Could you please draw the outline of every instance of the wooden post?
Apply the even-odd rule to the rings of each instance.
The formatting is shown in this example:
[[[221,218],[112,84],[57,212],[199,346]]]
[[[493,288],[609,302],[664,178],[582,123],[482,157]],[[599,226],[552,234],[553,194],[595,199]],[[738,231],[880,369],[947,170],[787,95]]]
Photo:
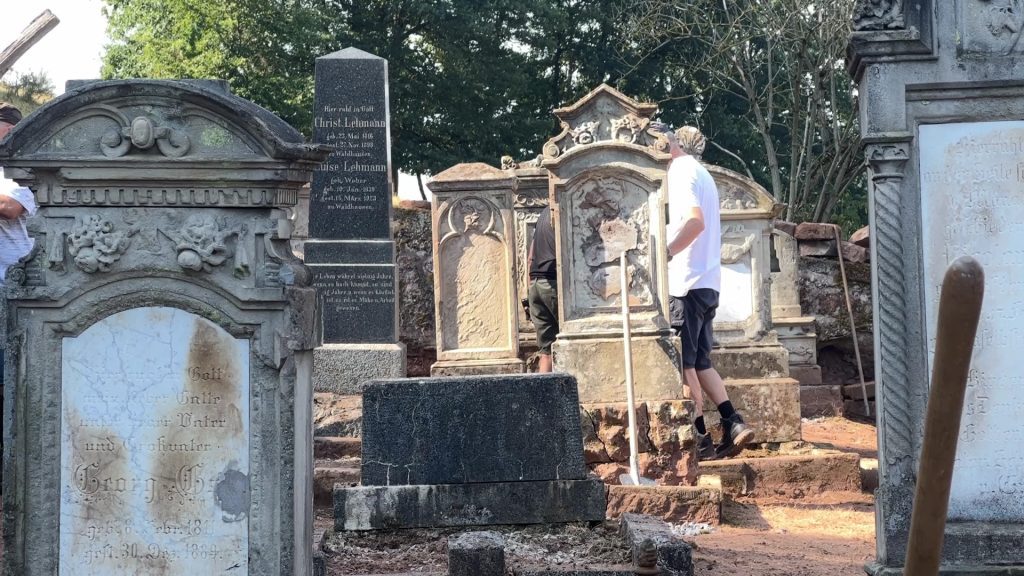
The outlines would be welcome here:
[[[59,20],[51,11],[47,9],[32,21],[19,37],[0,53],[0,78],[4,75],[16,62],[26,52],[58,24]]]
[[[935,576],[939,571],[950,492],[965,391],[984,292],[984,273],[979,263],[971,257],[960,257],[946,271],[941,291],[932,381],[928,404],[904,574],[908,576]]]

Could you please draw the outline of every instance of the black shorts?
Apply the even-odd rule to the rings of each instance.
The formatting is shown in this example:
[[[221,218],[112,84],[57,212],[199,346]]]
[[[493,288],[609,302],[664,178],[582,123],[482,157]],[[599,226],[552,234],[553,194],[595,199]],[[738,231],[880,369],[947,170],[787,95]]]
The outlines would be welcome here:
[[[685,297],[670,296],[670,326],[681,336],[683,363],[684,368],[694,368],[699,371],[712,368],[710,356],[713,345],[712,325],[719,302],[719,293],[712,289],[703,288],[689,291]]]

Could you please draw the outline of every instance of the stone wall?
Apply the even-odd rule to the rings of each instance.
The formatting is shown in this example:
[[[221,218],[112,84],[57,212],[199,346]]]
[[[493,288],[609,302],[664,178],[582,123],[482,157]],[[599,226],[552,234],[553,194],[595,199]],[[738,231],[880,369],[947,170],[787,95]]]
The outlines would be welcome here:
[[[396,244],[396,260],[398,268],[399,290],[400,338],[406,347],[408,376],[429,376],[431,365],[436,358],[435,319],[433,277],[433,260],[431,242],[431,220],[430,203],[422,201],[400,201],[394,206],[392,228]]]
[[[863,229],[852,236],[850,242],[843,241],[837,248],[834,238],[833,226],[805,223],[793,228],[793,234],[798,240],[800,249],[799,270],[799,287],[801,307],[805,315],[813,315],[816,320],[818,363],[821,367],[823,383],[840,385],[859,382],[855,354],[846,304],[838,255],[842,250],[865,378],[868,382],[874,379],[874,356],[872,306],[871,270],[867,231]]]

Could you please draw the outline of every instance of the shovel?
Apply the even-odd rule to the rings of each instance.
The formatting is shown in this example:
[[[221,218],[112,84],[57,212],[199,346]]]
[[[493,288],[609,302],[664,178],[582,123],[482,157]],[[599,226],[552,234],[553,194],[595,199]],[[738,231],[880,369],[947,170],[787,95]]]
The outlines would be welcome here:
[[[629,463],[630,470],[628,474],[621,474],[619,479],[621,485],[654,485],[656,481],[641,477],[639,473],[638,456],[638,437],[635,413],[634,390],[632,363],[630,319],[629,290],[627,276],[627,265],[626,254],[627,250],[623,250],[620,255],[620,274],[623,327],[624,360],[627,404],[629,443],[630,452]]]

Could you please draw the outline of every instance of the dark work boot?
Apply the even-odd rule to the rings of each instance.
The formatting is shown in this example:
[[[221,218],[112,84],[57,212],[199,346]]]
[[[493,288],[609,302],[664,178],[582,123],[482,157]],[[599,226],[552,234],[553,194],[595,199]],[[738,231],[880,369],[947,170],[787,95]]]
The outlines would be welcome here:
[[[698,462],[703,461],[709,461],[717,458],[716,450],[710,434],[700,434],[699,432],[695,432],[697,443],[697,448]]]
[[[722,440],[717,449],[716,454],[718,458],[730,458],[739,454],[747,444],[749,444],[754,438],[755,434],[754,430],[744,423],[742,418],[739,413],[735,413],[729,418],[722,420]]]

